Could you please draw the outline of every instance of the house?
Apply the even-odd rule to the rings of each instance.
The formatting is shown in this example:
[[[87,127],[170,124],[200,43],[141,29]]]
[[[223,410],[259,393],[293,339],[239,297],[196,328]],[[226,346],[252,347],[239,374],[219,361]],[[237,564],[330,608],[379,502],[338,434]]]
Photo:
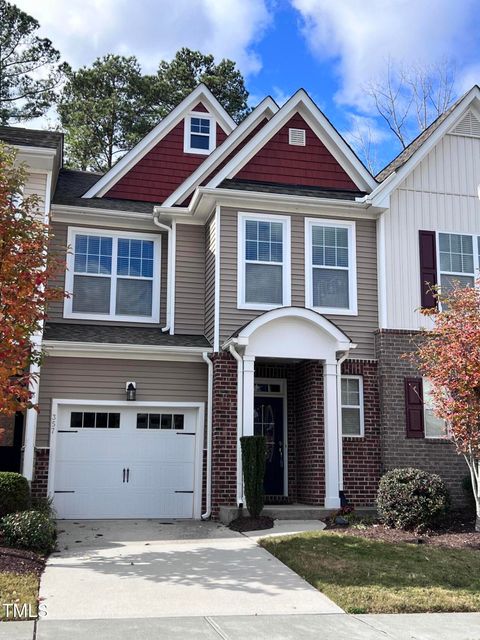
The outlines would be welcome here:
[[[244,503],[239,437],[263,432],[267,440],[266,494],[268,503],[301,503],[335,510],[345,500],[358,507],[373,506],[380,473],[391,467],[413,465],[442,473],[457,504],[463,500],[461,485],[467,469],[430,411],[427,382],[402,357],[425,322],[417,308],[431,304],[427,283],[438,282],[447,287],[453,275],[471,283],[479,262],[480,92],[476,86],[374,178],[304,90],[297,91],[281,108],[269,97],[237,125],[204,85],[200,85],[105,175],[51,167],[52,198],[49,214],[55,236],[51,251],[64,253],[66,268],[58,283],[73,294],[63,303],[51,303],[42,341],[46,354],[37,391],[41,412],[26,415],[22,468],[36,495],[52,494],[60,518],[218,517],[221,507]]]

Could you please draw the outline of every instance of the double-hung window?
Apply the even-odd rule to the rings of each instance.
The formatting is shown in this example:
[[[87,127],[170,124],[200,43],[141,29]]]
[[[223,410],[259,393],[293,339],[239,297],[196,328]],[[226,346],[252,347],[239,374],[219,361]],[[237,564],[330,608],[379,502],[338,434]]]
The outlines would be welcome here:
[[[423,378],[423,398],[424,420],[424,432],[425,438],[444,438],[447,434],[446,424],[444,420],[436,416],[434,412],[434,406],[432,394],[432,382],[427,378]]]
[[[355,233],[355,223],[318,219],[305,219],[305,256],[306,306],[324,313],[357,315],[357,310]]]
[[[188,153],[209,154],[215,148],[216,140],[216,125],[215,121],[210,115],[203,112],[194,112],[185,118],[184,139],[184,152]]]
[[[475,281],[475,275],[478,270],[479,253],[480,245],[480,237],[462,234],[444,233],[439,233],[439,245],[440,283],[443,293],[447,293],[452,287],[455,281],[464,286],[473,286]]]
[[[65,300],[64,315],[68,318],[119,320],[145,322],[159,322],[160,270],[160,238],[151,235],[108,231],[95,231],[88,229],[70,228],[68,240],[71,251],[67,257],[66,290],[72,295]]]
[[[341,376],[341,401],[342,423],[342,434],[346,437],[363,437],[364,433],[364,419],[363,396],[363,378],[360,376]]]
[[[290,218],[286,216],[278,216],[266,214],[250,214],[240,213],[238,220],[238,308],[267,309],[290,305]]]

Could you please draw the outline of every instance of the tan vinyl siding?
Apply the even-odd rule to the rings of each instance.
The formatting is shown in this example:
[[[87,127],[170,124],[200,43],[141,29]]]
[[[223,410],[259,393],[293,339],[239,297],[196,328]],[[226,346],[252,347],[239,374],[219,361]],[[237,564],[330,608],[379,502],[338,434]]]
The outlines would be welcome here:
[[[168,239],[166,233],[161,233],[162,238],[161,253],[161,276],[160,309],[160,321],[159,326],[163,327],[166,323],[167,283],[168,253]],[[51,245],[51,251],[54,255],[61,256],[66,256],[67,238],[68,228],[75,226],[88,226],[86,225],[70,225],[60,222],[52,222],[51,227],[54,236]],[[55,320],[63,320],[63,300],[50,303],[48,310],[48,319]],[[142,323],[131,323],[112,321],[66,319],[65,321],[69,323],[96,324],[142,326]],[[52,281],[52,285],[60,287],[64,290],[65,284],[65,273],[63,269],[58,277]],[[129,231],[136,231],[145,233],[144,230],[129,229],[124,231],[127,238]],[[91,227],[92,231],[99,229],[108,230],[108,227]]]
[[[42,367],[40,387],[40,413],[38,418],[37,437],[36,445],[40,447],[49,445],[50,412],[52,399],[75,399],[89,401],[99,400],[118,401],[125,401],[125,383],[129,380],[135,380],[137,384],[137,401],[155,401],[178,402],[182,401],[207,402],[207,366],[202,362],[165,362],[111,359],[69,358],[47,357]]]
[[[358,316],[330,315],[324,316],[332,321],[350,337],[352,341],[358,345],[352,356],[356,358],[374,358],[374,332],[378,326],[377,297],[376,234],[376,223],[372,220],[360,220],[356,219],[356,233]],[[221,208],[221,250],[220,341],[224,341],[238,329],[262,313],[261,311],[237,309],[237,229],[238,211],[231,209]],[[314,216],[297,213],[291,215],[291,259],[292,305],[305,307],[305,218]],[[335,216],[329,215],[329,220]]]
[[[176,224],[176,263],[175,286],[175,334],[204,335],[205,301],[205,226],[199,225]]]
[[[205,322],[205,334],[208,340],[213,344],[214,336],[215,310],[215,261],[216,219],[213,215],[207,223],[205,230]]]

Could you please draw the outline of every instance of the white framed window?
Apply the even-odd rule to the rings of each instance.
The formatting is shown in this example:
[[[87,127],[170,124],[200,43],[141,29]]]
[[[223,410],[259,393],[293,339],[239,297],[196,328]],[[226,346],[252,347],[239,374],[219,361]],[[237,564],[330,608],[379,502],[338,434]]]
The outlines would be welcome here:
[[[184,136],[184,152],[208,155],[215,149],[216,143],[216,121],[210,114],[203,112],[193,112],[185,117]]]
[[[342,435],[345,437],[364,437],[364,413],[363,390],[363,376],[343,375],[341,378],[341,405],[342,427]]]
[[[438,248],[439,284],[443,293],[447,293],[452,287],[455,282],[465,286],[473,286],[479,269],[480,237],[474,236],[468,234],[450,233],[438,232]]]
[[[444,420],[436,416],[433,409],[434,407],[432,395],[432,382],[427,378],[422,378],[423,396],[424,424],[424,436],[428,439],[444,439],[447,434],[446,424]]]
[[[305,223],[305,282],[306,306],[322,313],[342,315],[357,315],[356,243],[355,230],[355,222],[306,218]]]
[[[239,212],[238,217],[238,265],[237,302],[238,308],[265,310],[291,305],[290,270],[290,218],[286,216],[280,216],[268,214],[255,214]]]
[[[71,227],[68,231],[68,244],[71,250],[67,255],[67,266],[65,282],[65,289],[72,295],[64,302],[64,318],[72,318],[145,322],[159,322],[161,245],[161,237],[148,234]]]

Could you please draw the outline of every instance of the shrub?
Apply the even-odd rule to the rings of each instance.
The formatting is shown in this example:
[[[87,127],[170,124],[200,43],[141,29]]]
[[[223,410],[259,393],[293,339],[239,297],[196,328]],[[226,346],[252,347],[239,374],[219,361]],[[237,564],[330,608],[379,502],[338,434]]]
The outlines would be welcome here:
[[[29,485],[27,479],[19,473],[9,472],[0,472],[0,518],[7,514],[28,509],[30,505],[30,494]]]
[[[449,505],[449,496],[448,491],[442,479],[437,474],[433,474],[414,468],[403,468],[389,471],[381,478],[377,495],[377,504],[379,515],[386,525],[396,528],[411,530],[421,530],[433,525],[446,513]]]
[[[241,441],[242,459],[245,493],[246,504],[251,517],[256,518],[260,516],[264,506],[264,482],[266,458],[266,444],[264,436],[242,436]]]
[[[55,510],[53,506],[53,498],[49,497],[40,497],[32,498],[31,503],[31,509],[46,514],[50,519],[55,520],[57,515]]]
[[[55,546],[56,532],[54,522],[44,513],[32,510],[6,515],[1,521],[0,525],[3,535],[5,544],[12,547],[34,551],[46,554],[52,552]]]

